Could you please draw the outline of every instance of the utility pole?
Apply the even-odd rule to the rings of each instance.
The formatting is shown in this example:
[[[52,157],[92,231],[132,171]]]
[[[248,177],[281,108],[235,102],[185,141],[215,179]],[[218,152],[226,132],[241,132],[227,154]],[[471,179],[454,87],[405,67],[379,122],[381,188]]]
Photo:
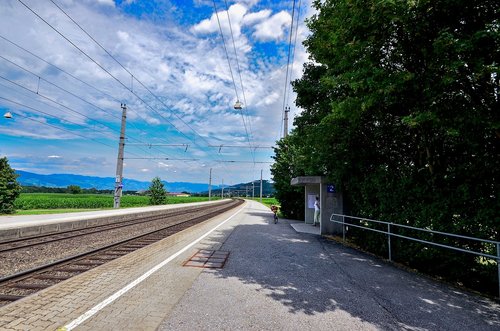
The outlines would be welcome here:
[[[209,202],[211,199],[211,188],[212,172],[212,168],[210,168],[209,179]]]
[[[221,184],[222,189],[221,194],[221,198],[224,199],[224,182],[222,178],[222,186]]]
[[[285,107],[284,122],[284,132],[283,136],[286,137],[287,137],[288,133],[288,114],[290,111],[290,107],[286,106],[288,107]]]
[[[254,199],[255,191],[255,180],[253,180],[252,183],[252,199]]]
[[[262,204],[262,199],[263,187],[262,174],[263,170],[261,169],[260,185],[260,201]]]
[[[122,186],[123,166],[124,152],[125,138],[126,116],[126,111],[127,109],[126,104],[121,104],[122,111],[121,130],[120,129],[119,147],[117,160],[116,175],[115,183],[114,200],[114,208],[120,208],[120,200],[122,195],[122,191],[123,185]]]

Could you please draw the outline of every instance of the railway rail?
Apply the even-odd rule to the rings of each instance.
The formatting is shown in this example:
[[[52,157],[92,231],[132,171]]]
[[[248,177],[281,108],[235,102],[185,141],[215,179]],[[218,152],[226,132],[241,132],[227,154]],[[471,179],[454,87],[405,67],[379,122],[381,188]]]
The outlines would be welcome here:
[[[30,269],[0,278],[0,306],[7,304],[33,294],[39,291],[120,257],[156,242],[185,229],[205,221],[213,217],[238,206],[244,202],[241,200],[234,200],[228,203],[206,206],[202,208],[191,208],[183,210],[176,210],[165,215],[162,219],[169,218],[168,222],[159,228],[151,230],[117,242],[112,242],[102,247],[86,251],[54,261],[42,264]],[[33,237],[26,240],[35,242],[21,244],[17,241],[9,241],[9,244],[14,244],[12,248],[4,247],[4,255],[16,249],[43,245],[43,240],[47,239],[50,244],[60,240],[79,238],[81,236],[89,235],[90,231],[83,234],[73,231],[67,231],[68,237],[61,239],[48,235]],[[91,231],[102,233],[115,229],[115,227],[97,226]],[[142,217],[138,222],[145,223],[149,221]],[[152,222],[157,221],[162,217],[154,216]],[[129,225],[121,224],[125,227]],[[13,247],[18,244],[18,248]]]
[[[208,206],[200,206],[202,207],[178,208],[170,210],[166,210],[164,214],[152,216],[138,217],[131,220],[114,222],[115,223],[96,225],[91,227],[76,229],[72,229],[64,231],[59,231],[55,233],[50,233],[42,234],[26,237],[0,241],[0,254],[5,252],[12,251],[35,246],[69,239],[106,231],[135,226],[140,224],[147,225],[147,223],[159,222],[163,222],[170,218],[183,215],[187,212],[197,212],[207,210]]]

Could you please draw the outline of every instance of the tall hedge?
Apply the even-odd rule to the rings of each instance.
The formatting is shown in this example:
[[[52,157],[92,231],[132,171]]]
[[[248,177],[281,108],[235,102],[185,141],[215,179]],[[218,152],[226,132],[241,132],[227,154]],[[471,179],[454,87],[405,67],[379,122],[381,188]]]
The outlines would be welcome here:
[[[351,214],[419,227],[499,241],[500,211],[500,87],[499,83],[500,43],[500,2],[495,0],[392,1],[388,0],[329,0],[313,2],[318,12],[307,22],[312,34],[305,42],[311,61],[305,65],[303,77],[293,83],[297,96],[296,104],[304,111],[296,118],[294,131],[276,150],[277,165],[272,168],[276,183],[297,171],[307,175],[325,175],[337,183],[343,192]],[[395,244],[396,258],[413,266],[424,267],[431,273],[487,290],[496,291],[496,264],[491,260],[480,259],[468,254],[457,254],[403,241]],[[354,239],[362,246],[385,255],[385,238],[353,230]],[[471,247],[496,255],[495,246],[470,242],[442,239],[462,247]],[[287,168],[279,162],[287,150],[300,151],[301,155],[286,159]]]

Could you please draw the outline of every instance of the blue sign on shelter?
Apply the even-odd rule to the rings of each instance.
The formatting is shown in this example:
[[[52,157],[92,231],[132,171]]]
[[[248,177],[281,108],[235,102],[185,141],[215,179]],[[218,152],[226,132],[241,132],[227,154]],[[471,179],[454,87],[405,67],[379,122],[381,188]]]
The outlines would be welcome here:
[[[336,189],[334,184],[327,184],[327,193],[336,193]]]

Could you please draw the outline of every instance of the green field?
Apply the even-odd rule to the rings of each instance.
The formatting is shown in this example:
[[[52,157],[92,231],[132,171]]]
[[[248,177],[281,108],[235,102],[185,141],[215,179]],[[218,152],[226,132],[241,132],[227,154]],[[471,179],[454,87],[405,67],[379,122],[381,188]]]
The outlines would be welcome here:
[[[54,211],[60,209],[65,213],[69,209],[87,210],[92,209],[102,209],[113,208],[113,195],[90,194],[40,193],[22,193],[15,202],[15,208],[19,211],[50,210]],[[149,205],[149,197],[145,196],[138,196],[126,195],[121,197],[121,207],[140,207]],[[187,203],[192,202],[208,201],[208,197],[167,197],[167,204]],[[218,198],[211,198],[213,200]]]
[[[279,207],[279,202],[274,198],[263,198],[262,201],[263,204],[269,207],[272,205],[278,205]],[[248,198],[246,199],[253,200],[259,202],[260,202],[260,198]]]

